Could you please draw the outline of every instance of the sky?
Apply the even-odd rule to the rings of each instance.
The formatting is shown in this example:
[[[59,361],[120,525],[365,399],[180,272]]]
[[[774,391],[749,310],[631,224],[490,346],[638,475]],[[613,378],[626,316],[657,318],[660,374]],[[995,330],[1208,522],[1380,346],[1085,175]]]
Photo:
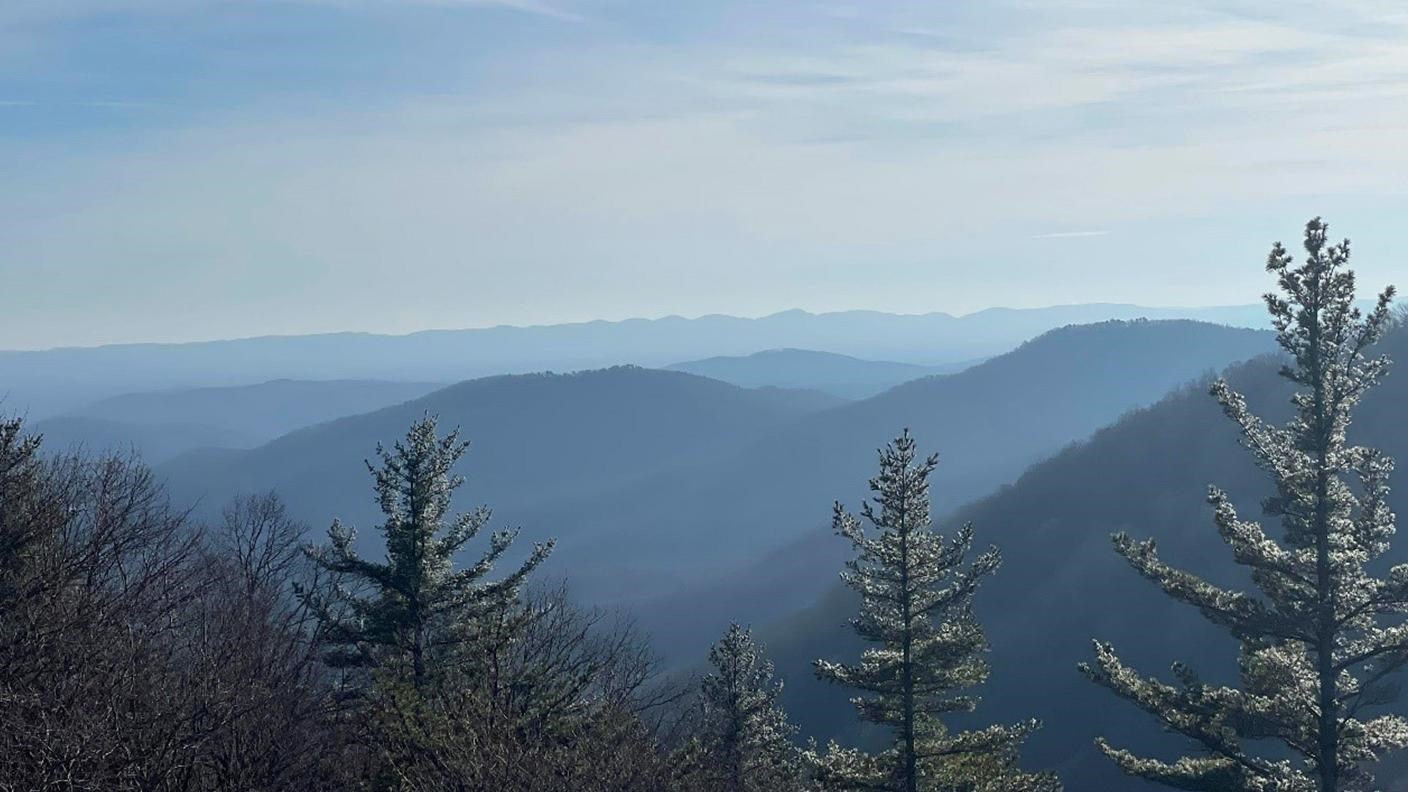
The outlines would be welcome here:
[[[1183,305],[1247,304],[1272,285],[1261,266],[1271,241],[1296,242],[1308,217],[1325,215],[1333,235],[1350,236],[1365,291],[1391,281],[1407,287],[1408,139],[1408,13],[1397,0],[1239,2],[1111,0],[261,0],[7,0],[0,16],[0,349],[354,330],[383,332],[715,313],[755,316],[787,309],[923,312],[1095,302]]]

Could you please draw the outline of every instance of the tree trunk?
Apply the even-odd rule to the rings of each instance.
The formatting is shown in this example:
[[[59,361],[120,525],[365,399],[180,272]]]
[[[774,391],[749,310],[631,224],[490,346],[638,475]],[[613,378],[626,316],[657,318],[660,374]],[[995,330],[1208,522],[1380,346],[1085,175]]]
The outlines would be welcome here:
[[[1316,671],[1317,675],[1319,715],[1317,725],[1317,746],[1321,792],[1338,792],[1338,722],[1336,677],[1333,666],[1336,633],[1333,571],[1331,567],[1329,536],[1330,529],[1327,502],[1329,493],[1328,456],[1333,428],[1325,391],[1325,377],[1319,321],[1321,285],[1317,282],[1311,286],[1317,292],[1312,305],[1316,318],[1309,330],[1308,339],[1311,350],[1310,368],[1313,378],[1316,470],[1315,514],[1317,622]]]
[[[912,607],[909,583],[909,556],[908,533],[910,526],[906,525],[905,532],[901,539],[901,596],[903,603],[902,670],[902,690],[904,714],[903,732],[906,792],[917,792],[917,764],[914,723],[914,694],[912,656]],[[908,522],[908,514],[901,514],[902,525]]]

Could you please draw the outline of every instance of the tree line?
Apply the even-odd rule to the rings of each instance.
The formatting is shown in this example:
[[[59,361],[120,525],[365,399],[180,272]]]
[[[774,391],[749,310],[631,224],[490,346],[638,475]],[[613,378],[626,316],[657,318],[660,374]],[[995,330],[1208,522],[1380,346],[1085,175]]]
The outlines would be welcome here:
[[[974,719],[989,672],[986,637],[972,607],[982,582],[1001,567],[998,548],[975,551],[975,526],[937,531],[930,513],[929,477],[938,463],[907,430],[881,450],[871,498],[855,514],[836,503],[832,527],[855,549],[840,576],[860,598],[850,628],[868,647],[851,663],[816,661],[816,676],[855,691],[855,714],[878,737],[860,746],[804,740],[779,703],[782,684],[748,627],[732,624],[708,654],[708,671],[695,680],[668,676],[627,616],[576,606],[565,588],[542,585],[533,574],[554,549],[551,541],[516,549],[517,530],[491,530],[490,510],[455,511],[456,465],[470,446],[427,415],[368,465],[380,511],[383,555],[363,556],[354,529],[335,520],[323,544],[304,544],[305,531],[273,493],[235,499],[212,526],[171,505],[150,471],[131,457],[45,453],[17,418],[0,422],[0,790],[680,790],[687,792],[882,790],[901,792],[1058,792],[1056,774],[1022,768],[1020,750],[1037,721],[958,728]],[[1169,681],[1140,674],[1100,640],[1080,672],[1188,740],[1186,757],[1144,758],[1102,737],[1097,746],[1128,774],[1176,789],[1263,792],[1374,790],[1374,762],[1408,744],[1408,720],[1392,711],[1399,672],[1408,661],[1408,567],[1381,564],[1396,525],[1388,503],[1390,458],[1346,440],[1355,405],[1389,367],[1373,347],[1392,324],[1390,287],[1366,313],[1357,308],[1347,242],[1332,245],[1319,218],[1307,224],[1300,264],[1278,243],[1267,262],[1280,290],[1265,299],[1287,361],[1282,374],[1299,388],[1287,424],[1267,424],[1222,380],[1211,391],[1276,489],[1262,511],[1282,525],[1278,536],[1240,515],[1227,492],[1209,490],[1214,526],[1256,591],[1226,589],[1162,561],[1154,544],[1118,533],[1113,547],[1139,573],[1239,641],[1237,685],[1213,685],[1176,663]]]

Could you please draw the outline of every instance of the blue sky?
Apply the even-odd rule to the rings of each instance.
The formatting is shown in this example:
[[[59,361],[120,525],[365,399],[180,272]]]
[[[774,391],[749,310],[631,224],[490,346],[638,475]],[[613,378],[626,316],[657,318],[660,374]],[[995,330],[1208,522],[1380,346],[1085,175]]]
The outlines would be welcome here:
[[[1195,305],[1252,302],[1269,284],[1259,265],[1271,240],[1292,241],[1310,214],[1325,214],[1335,232],[1353,237],[1365,287],[1408,280],[1400,245],[1408,209],[1408,15],[1397,2],[1223,2],[786,0],[14,0],[0,5],[0,315],[0,348],[344,330],[388,331],[720,312],[754,316],[788,308],[966,312],[990,306],[1110,301]]]

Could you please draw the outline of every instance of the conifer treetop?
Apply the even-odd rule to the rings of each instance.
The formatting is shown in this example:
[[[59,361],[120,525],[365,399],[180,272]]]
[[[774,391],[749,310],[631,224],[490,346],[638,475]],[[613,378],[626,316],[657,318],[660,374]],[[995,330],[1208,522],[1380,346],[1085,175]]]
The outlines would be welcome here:
[[[492,514],[485,505],[458,515],[452,513],[453,494],[465,481],[453,469],[469,448],[457,429],[440,438],[435,417],[427,415],[413,424],[404,438],[389,449],[378,443],[379,464],[367,463],[384,518],[378,530],[385,539],[386,562],[365,560],[355,549],[356,531],[337,520],[329,528],[329,545],[305,548],[309,557],[338,580],[356,584],[367,592],[339,584],[328,591],[307,591],[302,594],[320,616],[329,641],[339,648],[328,657],[335,666],[375,666],[380,656],[411,653],[416,679],[422,678],[427,664],[450,655],[473,637],[473,621],[501,609],[517,595],[526,578],[551,553],[553,542],[536,543],[524,561],[506,575],[492,581],[486,579],[518,535],[518,529],[499,530],[490,535],[487,548],[473,564],[456,570],[454,558],[487,526]]]

